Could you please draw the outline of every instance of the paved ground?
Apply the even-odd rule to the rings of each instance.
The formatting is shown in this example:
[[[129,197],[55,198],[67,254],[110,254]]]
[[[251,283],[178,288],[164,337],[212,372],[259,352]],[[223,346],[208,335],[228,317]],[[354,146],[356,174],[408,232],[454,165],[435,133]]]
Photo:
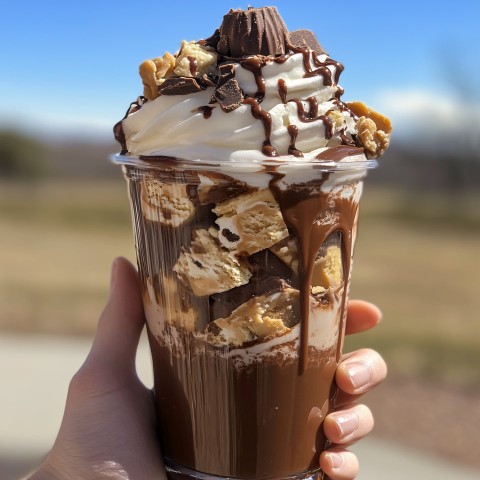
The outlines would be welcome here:
[[[67,337],[35,337],[6,334],[0,335],[0,380],[1,384],[0,407],[0,479],[5,480],[17,480],[37,464],[53,443],[60,423],[69,380],[89,350],[90,342],[86,339]],[[480,472],[463,470],[456,466],[440,460],[373,437],[361,442],[354,448],[360,458],[362,471],[357,480],[402,480],[406,478],[414,480],[480,480]],[[147,344],[143,340],[138,357],[138,368],[141,378],[150,386],[152,377]]]

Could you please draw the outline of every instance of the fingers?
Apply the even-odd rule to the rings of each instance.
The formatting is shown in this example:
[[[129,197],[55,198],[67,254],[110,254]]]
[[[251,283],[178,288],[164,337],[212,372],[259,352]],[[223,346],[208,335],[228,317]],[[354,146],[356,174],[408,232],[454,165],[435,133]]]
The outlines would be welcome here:
[[[335,379],[339,390],[336,400],[337,406],[353,402],[359,396],[369,391],[382,382],[387,377],[387,367],[385,362],[381,356],[375,351],[370,349],[361,349],[344,356],[343,360],[337,368]]]
[[[346,480],[354,479],[358,475],[359,467],[357,457],[352,453],[346,450],[345,447],[359,440],[372,431],[374,424],[374,420],[370,409],[364,405],[352,405],[327,415],[323,425],[325,436],[336,446],[322,453],[320,459],[320,466],[330,480]]]
[[[340,447],[336,448],[332,448],[322,453],[320,457],[320,466],[330,480],[352,480],[357,477],[359,470],[359,464],[356,455]]]
[[[373,416],[369,408],[364,405],[352,405],[333,412],[326,416],[323,427],[325,435],[333,444],[346,446],[356,442],[371,432],[374,426],[374,421]]]
[[[382,315],[380,310],[374,305],[368,302],[359,300],[353,300],[348,302],[348,307],[346,327],[346,335],[350,334],[359,333],[370,329],[377,325],[381,321]]]
[[[133,265],[124,258],[118,258],[113,261],[111,281],[110,295],[106,306],[100,318],[92,349],[86,362],[95,362],[98,366],[102,365],[109,368],[134,369],[136,352],[141,332],[145,324],[141,293],[139,287],[137,274]]]

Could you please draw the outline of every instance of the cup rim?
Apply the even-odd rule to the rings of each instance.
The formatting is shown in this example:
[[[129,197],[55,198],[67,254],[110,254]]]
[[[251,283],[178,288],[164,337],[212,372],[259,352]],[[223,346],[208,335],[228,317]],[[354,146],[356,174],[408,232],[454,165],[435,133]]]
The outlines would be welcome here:
[[[379,165],[377,160],[330,161],[326,160],[312,161],[292,160],[288,161],[279,159],[267,159],[260,162],[249,161],[245,162],[233,161],[220,162],[211,160],[199,159],[191,160],[157,156],[148,157],[119,154],[110,155],[110,160],[116,165],[135,167],[141,169],[152,170],[161,170],[178,168],[192,170],[203,170],[208,169],[228,171],[257,171],[263,167],[276,167],[283,171],[303,169],[313,169],[327,172],[344,171],[360,171],[374,169]],[[163,157],[166,162],[161,162]],[[152,158],[152,160],[147,160],[147,158]]]

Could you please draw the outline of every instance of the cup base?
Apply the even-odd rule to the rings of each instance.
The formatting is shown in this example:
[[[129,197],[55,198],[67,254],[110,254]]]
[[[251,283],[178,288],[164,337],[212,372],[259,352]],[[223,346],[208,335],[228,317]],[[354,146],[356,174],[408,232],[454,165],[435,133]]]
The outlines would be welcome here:
[[[168,480],[249,480],[244,478],[240,479],[235,477],[229,477],[221,476],[195,471],[165,459],[165,466]],[[275,480],[320,480],[324,479],[324,475],[321,469],[317,469],[315,470],[311,470],[283,477],[275,477]]]

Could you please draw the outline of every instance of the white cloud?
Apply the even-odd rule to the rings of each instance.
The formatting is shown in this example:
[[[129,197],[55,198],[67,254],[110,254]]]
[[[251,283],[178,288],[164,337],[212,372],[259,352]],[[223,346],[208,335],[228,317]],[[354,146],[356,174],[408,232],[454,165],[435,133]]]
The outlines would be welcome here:
[[[480,104],[460,99],[446,93],[420,90],[416,89],[393,89],[379,93],[373,103],[377,109],[391,118],[394,129],[394,134],[404,139],[408,137],[423,138],[427,141],[442,145],[446,143],[465,143],[478,142],[480,135]]]

